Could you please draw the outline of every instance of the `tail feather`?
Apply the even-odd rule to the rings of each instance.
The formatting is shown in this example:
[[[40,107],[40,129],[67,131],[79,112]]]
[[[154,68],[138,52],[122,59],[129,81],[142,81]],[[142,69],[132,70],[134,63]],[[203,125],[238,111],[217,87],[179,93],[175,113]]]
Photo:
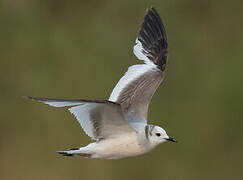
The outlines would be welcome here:
[[[75,154],[70,153],[67,151],[57,151],[58,154],[65,156],[73,156]]]
[[[78,155],[84,157],[89,158],[93,155],[89,153],[85,153],[80,150],[80,148],[73,148],[67,151],[57,151],[58,154],[65,156],[71,156]]]

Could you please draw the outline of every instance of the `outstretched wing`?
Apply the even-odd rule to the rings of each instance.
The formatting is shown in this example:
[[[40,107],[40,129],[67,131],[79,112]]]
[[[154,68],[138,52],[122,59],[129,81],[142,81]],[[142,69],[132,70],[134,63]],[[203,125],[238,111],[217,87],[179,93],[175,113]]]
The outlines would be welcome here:
[[[89,136],[93,139],[97,140],[119,136],[122,134],[135,132],[124,118],[123,113],[119,104],[113,102],[107,101],[101,101],[97,100],[97,101],[77,99],[73,100],[74,99],[60,99],[40,98],[28,97],[31,99],[56,107],[69,107],[69,111],[74,115],[85,132]]]
[[[138,33],[138,36],[133,50],[138,59],[143,60],[145,64],[134,65],[130,67],[123,77],[119,81],[113,90],[110,96],[109,100],[121,104],[122,108],[126,115],[126,117],[131,123],[138,122],[147,123],[147,118],[148,106],[151,99],[156,90],[162,81],[163,80],[165,68],[167,60],[168,51],[168,47],[166,34],[164,26],[157,12],[153,7],[147,11],[144,20]]]

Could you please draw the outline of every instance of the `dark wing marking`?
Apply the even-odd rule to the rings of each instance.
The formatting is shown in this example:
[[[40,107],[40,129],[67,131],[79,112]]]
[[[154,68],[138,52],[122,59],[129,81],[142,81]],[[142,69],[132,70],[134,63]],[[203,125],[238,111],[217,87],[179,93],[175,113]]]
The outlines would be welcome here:
[[[136,43],[134,47],[134,54],[139,58],[137,59],[144,60],[145,64],[134,65],[130,67],[126,73],[119,81],[110,96],[109,100],[120,104],[122,108],[130,122],[141,122],[146,123],[147,119],[147,115],[149,103],[153,95],[162,81],[164,77],[164,72],[167,60],[168,46],[165,29],[163,24],[158,14],[154,8],[150,8],[147,12],[144,18],[144,20],[138,33],[138,38],[136,39]]]
[[[163,71],[165,69],[168,53],[168,46],[166,33],[165,28],[159,15],[155,9],[151,7],[148,11],[144,18],[144,20],[139,31],[138,36],[138,41],[140,41],[142,45],[144,55],[148,57],[148,59],[152,61],[157,67]]]

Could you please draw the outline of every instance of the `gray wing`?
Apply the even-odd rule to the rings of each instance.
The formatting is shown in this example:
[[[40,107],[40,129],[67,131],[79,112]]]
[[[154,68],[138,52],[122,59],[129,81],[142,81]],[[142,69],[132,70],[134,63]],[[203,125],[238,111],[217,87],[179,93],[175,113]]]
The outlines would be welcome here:
[[[134,65],[130,67],[123,77],[119,81],[113,90],[110,96],[109,100],[121,104],[122,108],[126,115],[126,117],[131,123],[138,122],[147,123],[147,118],[148,106],[151,99],[156,90],[162,81],[164,77],[164,73],[167,60],[168,50],[168,46],[166,34],[164,26],[158,14],[154,8],[149,9],[144,18],[144,20],[139,31],[134,48],[134,53],[138,59],[143,60],[145,64]]]
[[[135,132],[124,118],[123,113],[119,104],[113,102],[107,101],[101,101],[97,100],[97,101],[77,99],[76,100],[70,99],[58,99],[42,98],[38,98],[28,97],[31,99],[56,107],[69,107],[69,111],[74,115],[83,129],[87,135],[96,140],[108,138],[119,136],[126,133],[130,133]]]

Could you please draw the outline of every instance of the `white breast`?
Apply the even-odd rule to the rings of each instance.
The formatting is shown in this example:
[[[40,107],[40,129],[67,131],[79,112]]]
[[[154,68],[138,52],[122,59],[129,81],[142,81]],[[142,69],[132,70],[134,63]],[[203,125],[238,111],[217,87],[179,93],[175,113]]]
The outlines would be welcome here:
[[[132,134],[122,135],[123,136],[117,138],[104,140],[99,142],[100,143],[96,143],[95,152],[93,158],[101,158],[112,159],[116,159],[133,156],[139,155],[147,152],[151,149],[149,147],[149,149],[143,145],[145,144],[140,142],[140,141],[137,133]]]

